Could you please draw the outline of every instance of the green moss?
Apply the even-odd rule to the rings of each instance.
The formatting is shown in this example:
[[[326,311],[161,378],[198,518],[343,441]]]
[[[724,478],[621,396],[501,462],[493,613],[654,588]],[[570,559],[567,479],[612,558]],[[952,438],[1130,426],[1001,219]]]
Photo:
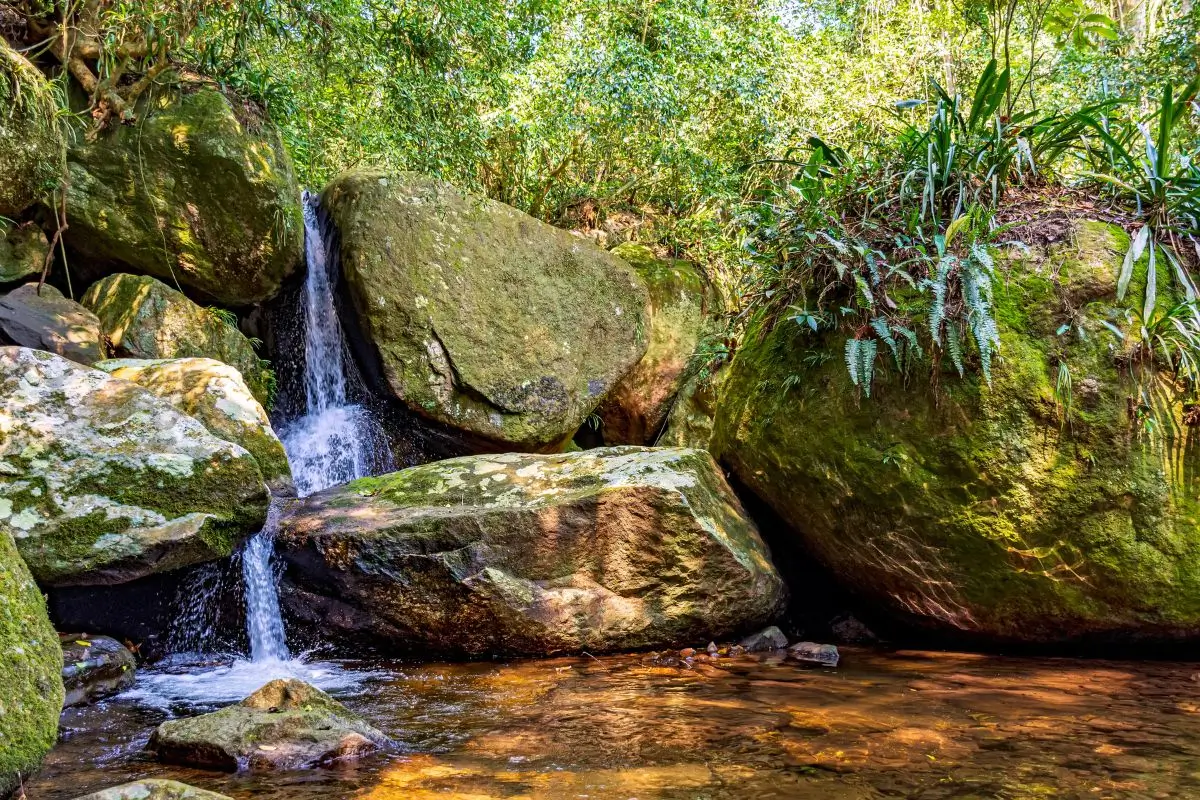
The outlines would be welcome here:
[[[47,82],[39,70],[4,41],[0,40],[0,107],[5,110],[0,116],[0,174],[5,178],[0,183],[0,216],[15,217],[49,192],[61,177],[65,143],[56,123],[56,107]]]
[[[6,795],[17,787],[21,779],[33,773],[56,741],[58,719],[64,696],[61,678],[62,658],[57,636],[48,618],[43,598],[8,534],[0,531],[0,796]]]

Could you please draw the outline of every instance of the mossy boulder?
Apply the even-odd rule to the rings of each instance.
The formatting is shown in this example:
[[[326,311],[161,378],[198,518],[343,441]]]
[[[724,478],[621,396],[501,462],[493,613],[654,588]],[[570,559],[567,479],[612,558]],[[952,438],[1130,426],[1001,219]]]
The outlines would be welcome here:
[[[56,106],[47,81],[38,69],[0,37],[0,124],[0,216],[14,218],[46,194],[62,176],[65,141],[56,123]]]
[[[64,697],[61,676],[62,660],[57,636],[50,622],[43,597],[8,533],[0,529],[0,797],[6,797],[37,769],[46,753],[53,747],[57,737],[58,720]]]
[[[146,779],[91,793],[75,800],[233,800],[228,796],[208,791],[175,781],[162,779]]]
[[[1116,226],[1083,221],[1066,240],[1030,256],[999,261],[995,309],[1003,348],[989,384],[975,371],[962,380],[944,370],[935,387],[925,378],[878,374],[870,398],[859,396],[842,361],[844,335],[811,335],[792,322],[750,332],[724,378],[713,447],[741,480],[795,527],[805,546],[858,593],[907,620],[940,631],[997,641],[1042,643],[1175,638],[1200,634],[1200,473],[1194,432],[1184,423],[1178,389],[1169,378],[1142,381],[1157,410],[1155,431],[1137,423],[1138,393],[1117,339],[1099,324],[1119,311],[1113,287],[1130,238]],[[1160,268],[1160,300],[1169,304],[1168,279]],[[1069,373],[1073,389],[1069,401],[1059,369]],[[1144,285],[1144,265],[1130,287]]]
[[[242,538],[265,523],[268,498],[263,476],[253,456],[243,448],[212,435],[199,422],[140,387],[43,351],[0,347],[0,532],[12,536],[35,577],[44,587],[119,583],[230,555]]]
[[[686,378],[670,408],[665,429],[658,443],[663,446],[710,449],[724,380],[729,372],[718,367],[699,369]]]
[[[204,358],[184,358],[161,360],[117,359],[100,362],[95,366],[119,379],[133,382],[169,402],[177,409],[199,421],[215,436],[242,446],[255,458],[266,482],[274,493],[292,493],[292,479],[286,452],[272,428],[266,412],[250,391],[237,370],[216,360]]]
[[[151,277],[116,273],[99,281],[88,289],[80,302],[99,316],[113,356],[138,359],[211,358],[238,369],[257,401],[270,408],[274,392],[274,375],[267,362],[259,358],[250,340],[218,312],[198,305],[179,292]]]
[[[691,262],[675,259],[660,259],[646,246],[627,242],[615,248],[612,253],[631,265],[648,288],[651,300],[651,329],[647,351],[635,367],[618,383],[599,408],[605,442],[609,444],[649,444],[660,432],[683,381],[689,361],[710,324],[706,317],[708,286],[706,279]]]
[[[500,203],[462,193],[452,186],[416,175],[357,171],[341,175],[324,191],[322,201],[339,230],[342,272],[353,304],[369,371],[375,372],[376,383],[417,412],[464,432],[469,439],[521,450],[550,450],[566,441],[620,379],[642,358],[649,335],[647,292],[629,265],[591,244]]]
[[[257,771],[289,770],[328,765],[354,759],[375,752],[388,745],[387,737],[320,690],[296,679],[277,679],[268,683],[238,704],[202,716],[166,721],[156,728],[148,747],[164,762],[228,771],[246,770]]]
[[[299,192],[292,166],[276,128],[249,115],[214,88],[192,86],[155,92],[141,104],[137,125],[114,125],[97,136],[78,136],[68,151],[67,246],[90,262],[118,270],[148,274],[189,288],[224,305],[245,306],[271,298],[299,264],[304,244]]]
[[[473,656],[600,652],[720,639],[764,626],[781,610],[786,592],[764,543],[707,452],[623,447],[553,455],[508,454],[459,458],[358,481],[289,503],[282,514],[276,549],[288,563],[284,603],[295,621],[318,628],[319,635],[374,642],[391,651]]]
[[[15,283],[39,276],[43,270],[49,250],[49,242],[44,232],[34,223],[19,224],[11,223],[0,220],[0,285]]]
[[[65,297],[54,286],[28,283],[0,297],[0,333],[11,343],[55,353],[81,364],[90,365],[105,358],[106,350],[98,317],[83,306]]]
[[[63,705],[69,707],[87,705],[119,693],[132,686],[136,677],[136,661],[132,652],[121,643],[109,637],[84,634],[60,634],[59,639],[62,651],[62,680],[66,693]]]

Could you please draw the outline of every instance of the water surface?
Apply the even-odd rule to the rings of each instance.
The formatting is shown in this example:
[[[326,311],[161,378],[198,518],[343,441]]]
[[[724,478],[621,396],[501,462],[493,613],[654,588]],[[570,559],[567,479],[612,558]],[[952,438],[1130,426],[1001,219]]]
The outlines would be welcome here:
[[[736,798],[1200,798],[1200,664],[1003,658],[977,655],[845,649],[839,670],[808,668],[778,656],[746,656],[687,665],[650,655],[465,664],[326,663],[323,668],[351,679],[327,681],[333,693],[395,739],[399,751],[330,770],[268,775],[228,775],[161,766],[146,758],[142,750],[154,726],[169,715],[194,713],[213,706],[171,699],[161,691],[171,676],[147,670],[132,693],[97,707],[66,712],[63,739],[27,792],[30,800],[60,800],[143,776],[172,777],[239,798],[363,798],[369,800],[489,800],[496,798],[623,800],[712,800]]]

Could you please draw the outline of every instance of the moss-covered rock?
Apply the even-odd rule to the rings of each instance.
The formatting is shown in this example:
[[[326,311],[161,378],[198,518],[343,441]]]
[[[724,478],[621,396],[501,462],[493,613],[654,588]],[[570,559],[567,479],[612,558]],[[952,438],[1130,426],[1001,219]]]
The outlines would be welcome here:
[[[48,618],[44,599],[7,532],[0,530],[0,797],[5,797],[38,768],[42,759],[56,741],[58,721],[63,701],[63,686],[60,674],[62,663],[57,636]]]
[[[62,680],[66,694],[63,705],[69,707],[87,705],[121,692],[133,685],[136,677],[136,661],[132,652],[121,643],[109,637],[84,634],[60,634],[59,639],[62,651]]]
[[[174,285],[185,285],[225,305],[244,306],[272,297],[299,264],[304,243],[299,191],[290,161],[277,131],[266,122],[240,118],[233,104],[217,89],[189,87],[157,92],[143,102],[137,126],[115,125],[97,137],[78,136],[68,151],[69,186],[67,212],[70,226],[65,235],[68,247],[90,260],[121,270],[154,275]]]
[[[688,261],[659,259],[650,249],[642,245],[627,243],[615,248],[612,253],[631,265],[648,288],[651,300],[651,331],[647,350],[643,358],[615,387],[598,410],[603,423],[604,441],[609,444],[648,444],[660,432],[683,381],[688,362],[709,326],[706,316],[708,285],[703,275]]]
[[[100,362],[95,366],[119,379],[133,382],[171,403],[174,407],[199,421],[214,435],[243,447],[253,455],[272,493],[292,493],[292,479],[286,452],[272,428],[266,412],[253,396],[237,370],[213,359],[199,358],[163,360],[118,359]]]
[[[36,224],[28,223],[19,225],[0,220],[0,285],[14,283],[39,276],[43,269],[49,250],[49,243],[43,231]]]
[[[81,364],[90,365],[106,357],[106,351],[99,318],[85,307],[65,297],[54,287],[47,284],[40,287],[35,283],[28,283],[0,298],[0,331],[7,340],[15,344],[55,353]]]
[[[230,555],[240,539],[265,523],[268,497],[261,471],[249,451],[212,435],[200,423],[138,386],[39,350],[0,347],[0,532],[11,535],[38,582],[48,586],[87,585],[118,583]]]
[[[369,353],[366,362],[377,369],[378,384],[417,412],[491,443],[527,450],[551,449],[568,439],[614,385],[644,354],[649,332],[646,291],[629,266],[591,244],[504,205],[462,193],[448,185],[416,175],[359,171],[341,175],[325,191],[322,199],[340,233],[342,270]]]
[[[175,781],[160,779],[146,779],[92,793],[75,799],[78,800],[233,800],[228,796],[204,790]]]
[[[663,446],[711,449],[716,416],[724,381],[728,374],[727,370],[719,369],[715,372],[706,369],[697,371],[685,380],[670,408],[665,430],[658,443]]]
[[[595,652],[668,645],[725,637],[762,626],[782,609],[784,586],[758,533],[707,452],[627,447],[554,455],[507,454],[453,459],[354,482],[289,504],[283,514],[277,548],[288,563],[285,603],[295,619],[316,626],[322,635],[377,641],[390,650],[475,656],[494,654],[544,655],[559,652]]]
[[[961,380],[946,373],[935,388],[925,381],[879,376],[869,400],[853,389],[842,360],[844,336],[815,337],[789,321],[768,332],[752,331],[725,377],[713,445],[740,478],[794,526],[808,548],[852,588],[895,613],[932,628],[1010,641],[1047,642],[1118,637],[1173,638],[1200,633],[1200,478],[1194,432],[1183,423],[1177,388],[1168,380],[1146,382],[1159,409],[1159,430],[1148,434],[1129,413],[1139,402],[1127,367],[1114,358],[1121,346],[1099,323],[1116,310],[1114,283],[1130,238],[1118,228],[1091,222],[1078,224],[1071,239],[1029,259],[1013,258],[998,280],[996,313],[1003,347],[990,386],[975,374]],[[1057,377],[1063,364],[1074,386],[1069,405]],[[1083,322],[1085,336],[1057,332],[1065,322]],[[1160,269],[1160,296],[1169,295]]]
[[[56,106],[46,79],[38,69],[0,38],[0,124],[0,216],[15,217],[48,192],[62,176],[65,142],[56,122]]]
[[[166,721],[157,728],[148,745],[159,759],[167,762],[228,771],[246,770],[290,770],[327,765],[354,759],[377,751],[389,743],[386,737],[321,690],[295,679],[277,679],[268,683],[238,704],[202,716]]]
[[[95,312],[100,319],[114,356],[138,359],[210,358],[236,368],[258,401],[269,408],[274,392],[274,376],[267,362],[259,358],[250,340],[214,310],[202,307],[154,278],[117,273],[92,284],[81,300],[84,306]]]

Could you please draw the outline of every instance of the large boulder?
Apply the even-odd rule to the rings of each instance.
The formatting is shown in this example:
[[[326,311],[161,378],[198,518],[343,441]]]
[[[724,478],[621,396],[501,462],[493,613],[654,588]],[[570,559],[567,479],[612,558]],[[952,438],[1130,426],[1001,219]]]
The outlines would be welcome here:
[[[780,611],[786,591],[761,538],[707,452],[627,447],[554,455],[508,454],[460,458],[357,481],[289,504],[281,520],[276,549],[287,562],[286,606],[296,620],[317,627],[322,635],[373,641],[390,650],[455,655],[543,655],[560,652],[601,652],[714,639],[762,626]]]
[[[254,397],[237,370],[216,360],[204,358],[182,358],[161,360],[117,359],[100,362],[95,366],[119,379],[133,382],[171,403],[176,408],[199,421],[215,436],[240,445],[253,455],[272,493],[292,493],[292,480],[287,455],[264,409]]]
[[[40,276],[45,264],[49,251],[49,242],[41,228],[32,223],[14,224],[0,220],[0,285],[15,283]]]
[[[669,411],[665,429],[657,444],[664,446],[709,449],[712,444],[715,421],[721,397],[721,389],[728,372],[718,366],[708,366],[697,370],[684,381]]]
[[[568,440],[614,385],[644,355],[649,329],[647,292],[629,266],[595,246],[500,203],[464,194],[449,185],[415,175],[358,171],[341,175],[323,192],[323,203],[339,230],[342,271],[367,352],[364,361],[380,386],[417,412],[495,446],[529,450],[549,449]]]
[[[651,330],[647,352],[635,367],[619,382],[600,407],[598,413],[602,421],[604,441],[609,444],[650,444],[661,430],[683,381],[688,363],[709,326],[706,316],[708,287],[706,278],[688,261],[659,258],[646,246],[626,242],[611,252],[633,266],[649,290],[651,301]]]
[[[262,474],[252,455],[241,447],[213,436],[197,421],[134,384],[42,351],[0,347],[0,532],[12,536],[35,577],[45,586],[86,585],[118,583],[230,555],[240,540],[265,522],[268,497]]]
[[[274,392],[274,376],[267,362],[259,358],[251,341],[220,313],[198,305],[185,296],[152,277],[116,274],[98,281],[88,289],[80,302],[99,317],[115,357],[141,359],[212,358],[237,369],[259,402],[270,407]]]
[[[238,704],[202,716],[165,721],[156,729],[148,746],[164,762],[228,771],[249,770],[292,770],[327,765],[367,755],[389,745],[386,737],[321,690],[295,679],[278,679],[270,682]]]
[[[137,126],[114,125],[97,136],[78,136],[68,151],[67,245],[90,262],[118,270],[144,273],[190,288],[225,305],[244,306],[271,298],[299,264],[304,243],[299,191],[293,169],[277,130],[214,88],[187,86],[179,90],[155,92],[140,110]]]
[[[62,176],[65,142],[57,123],[57,108],[48,83],[39,70],[0,37],[0,135],[0,210],[0,216],[12,218],[21,213],[48,192]]]
[[[136,677],[136,661],[132,652],[124,645],[109,637],[84,634],[60,634],[59,639],[62,650],[62,680],[65,690],[64,707],[87,705],[121,692],[133,685]]]
[[[943,632],[1016,642],[1188,637],[1200,631],[1200,462],[1172,379],[1141,379],[1156,408],[1154,432],[1139,423],[1141,401],[1120,342],[1101,325],[1119,310],[1113,288],[1130,238],[1114,225],[1079,223],[1071,238],[1044,251],[998,263],[995,315],[1003,345],[989,384],[976,373],[961,380],[946,373],[934,388],[923,377],[906,380],[881,370],[869,399],[854,389],[842,360],[845,336],[809,334],[793,322],[780,322],[772,331],[751,331],[723,380],[713,447],[741,480],[794,526],[806,547],[862,596],[908,620]],[[1172,292],[1160,266],[1159,293],[1165,305]],[[1143,265],[1130,288],[1146,281]]]
[[[105,358],[105,348],[99,319],[85,307],[65,297],[54,286],[28,283],[0,298],[0,333],[14,344],[55,353],[78,363],[90,365]]]
[[[44,600],[29,571],[19,555],[9,534],[0,529],[0,797],[6,797],[37,769],[45,755],[54,746],[64,694],[60,674],[62,663],[57,637],[48,617]],[[8,501],[0,493],[0,516]]]
[[[75,800],[233,800],[228,796],[204,790],[175,781],[162,779],[144,779],[81,796]]]

